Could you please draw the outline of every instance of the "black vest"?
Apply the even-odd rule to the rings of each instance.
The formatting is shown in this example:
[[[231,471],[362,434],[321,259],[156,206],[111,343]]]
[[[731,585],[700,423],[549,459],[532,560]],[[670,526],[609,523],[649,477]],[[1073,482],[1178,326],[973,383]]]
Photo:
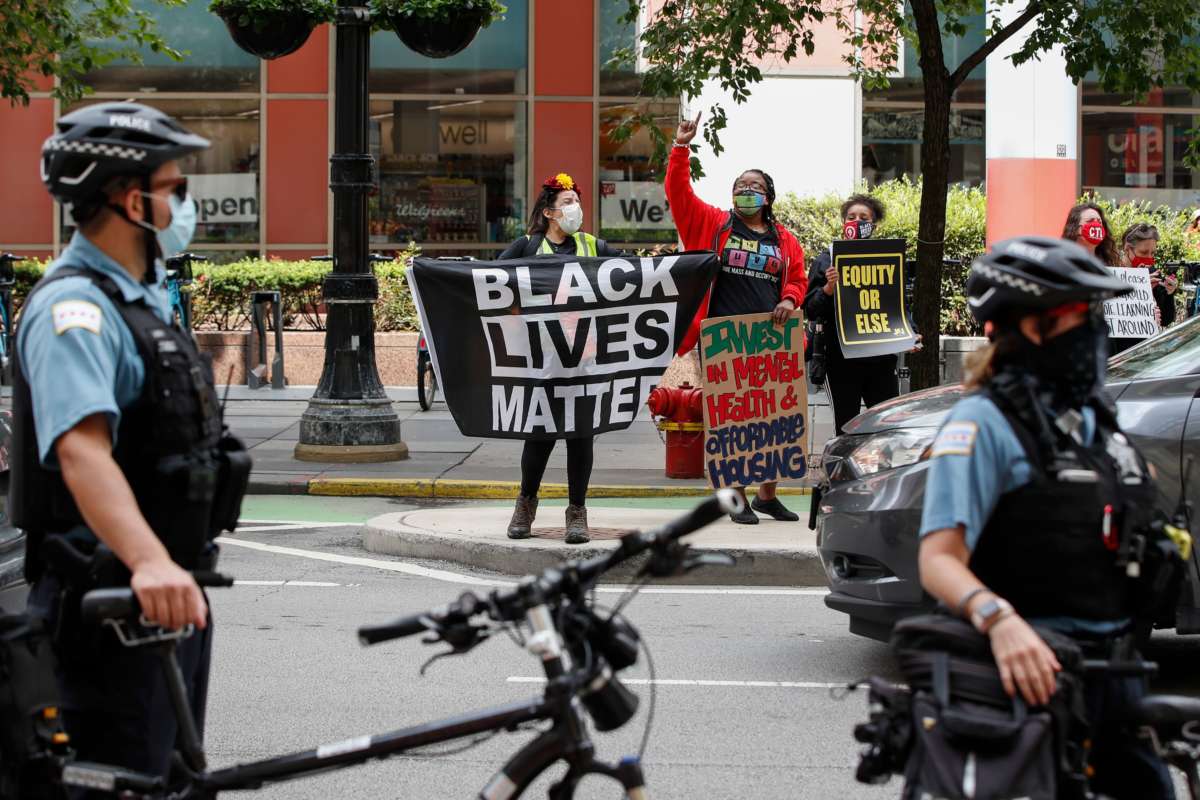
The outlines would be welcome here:
[[[1009,373],[994,380],[985,390],[1008,420],[1026,452],[1034,473],[1031,482],[1001,497],[971,555],[969,567],[983,583],[1009,601],[1023,617],[1066,616],[1095,621],[1118,621],[1133,616],[1132,583],[1125,570],[1133,534],[1147,525],[1155,508],[1156,490],[1143,457],[1118,428],[1113,412],[1100,401],[1093,404],[1098,426],[1091,445],[1083,446],[1057,428],[1035,398],[1032,384]]]
[[[222,425],[209,357],[200,354],[191,338],[174,326],[164,322],[142,301],[128,302],[112,279],[92,270],[64,266],[35,286],[30,296],[51,281],[76,276],[88,277],[110,299],[133,336],[145,368],[143,389],[136,403],[122,410],[113,456],[129,483],[141,511],[176,563],[193,569],[214,533],[213,503],[221,466]],[[14,349],[13,452],[10,499],[13,524],[27,532],[26,577],[34,581],[45,569],[40,546],[45,536],[65,533],[85,523],[59,472],[41,466],[30,389]]]

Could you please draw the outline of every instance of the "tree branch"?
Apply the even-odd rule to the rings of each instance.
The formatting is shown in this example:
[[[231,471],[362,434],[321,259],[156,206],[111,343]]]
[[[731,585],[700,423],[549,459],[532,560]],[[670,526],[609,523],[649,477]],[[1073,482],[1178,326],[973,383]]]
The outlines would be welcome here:
[[[1042,10],[1042,0],[1032,0],[1023,13],[999,31],[987,39],[983,45],[964,60],[950,77],[950,88],[952,93],[958,89],[973,69],[980,65],[989,55],[1039,14]]]

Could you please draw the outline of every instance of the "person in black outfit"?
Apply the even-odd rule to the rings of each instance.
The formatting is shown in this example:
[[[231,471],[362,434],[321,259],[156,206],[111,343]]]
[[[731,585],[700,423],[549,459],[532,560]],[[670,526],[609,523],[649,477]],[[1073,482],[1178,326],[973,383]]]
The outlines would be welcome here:
[[[834,413],[836,433],[840,435],[848,422],[860,413],[860,408],[864,403],[868,408],[898,395],[897,356],[893,354],[847,360],[842,353],[836,331],[836,308],[834,293],[838,277],[837,270],[832,267],[831,248],[825,248],[814,260],[808,276],[808,289],[804,302],[804,313],[811,324],[821,325],[826,357],[827,378],[825,384]],[[885,208],[879,200],[867,194],[855,194],[844,202],[841,208],[842,223],[856,223],[859,238],[866,238],[885,217]]]
[[[560,173],[546,180],[532,211],[527,234],[514,241],[500,256],[500,260],[552,254],[590,257],[622,255],[603,240],[580,231],[583,216],[578,187],[569,175]],[[585,501],[593,463],[594,437],[566,439],[569,494],[569,504],[566,510],[565,543],[582,544],[589,540]],[[529,538],[538,503],[538,490],[556,440],[526,440],[521,461],[521,488],[507,532],[509,539]]]
[[[1164,276],[1155,264],[1155,254],[1160,237],[1158,229],[1154,226],[1146,223],[1137,223],[1128,227],[1122,236],[1122,265],[1128,267],[1145,267],[1149,270],[1153,297],[1158,308],[1158,321],[1161,328],[1169,327],[1176,321],[1176,312],[1174,294],[1178,287],[1178,278],[1170,274]]]

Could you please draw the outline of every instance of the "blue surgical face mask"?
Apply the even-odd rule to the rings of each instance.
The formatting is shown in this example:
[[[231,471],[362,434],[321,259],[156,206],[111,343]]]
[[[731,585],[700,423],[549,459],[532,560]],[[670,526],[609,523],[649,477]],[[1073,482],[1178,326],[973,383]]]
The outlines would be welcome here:
[[[168,196],[168,203],[171,214],[171,220],[165,228],[159,229],[145,222],[138,222],[141,226],[153,231],[161,251],[162,258],[167,259],[184,252],[191,242],[194,235],[197,222],[196,205],[190,194],[181,199],[175,193]]]

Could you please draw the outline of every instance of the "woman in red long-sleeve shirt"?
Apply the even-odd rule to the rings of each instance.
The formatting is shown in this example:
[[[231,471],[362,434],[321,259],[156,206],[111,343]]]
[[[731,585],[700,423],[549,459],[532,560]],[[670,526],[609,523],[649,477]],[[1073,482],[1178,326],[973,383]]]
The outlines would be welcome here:
[[[694,120],[683,120],[678,127],[667,170],[665,188],[670,210],[682,242],[686,250],[711,250],[719,255],[722,266],[678,352],[681,356],[696,345],[701,321],[709,317],[771,312],[777,325],[786,321],[802,303],[807,287],[803,250],[794,236],[774,219],[771,207],[775,199],[775,186],[768,173],[754,168],[741,174],[733,186],[733,210],[720,209],[697,198],[690,181],[690,144],[696,134],[700,115]],[[732,520],[750,525],[758,522],[756,511],[786,522],[800,519],[777,499],[775,482],[760,485],[756,499]]]

